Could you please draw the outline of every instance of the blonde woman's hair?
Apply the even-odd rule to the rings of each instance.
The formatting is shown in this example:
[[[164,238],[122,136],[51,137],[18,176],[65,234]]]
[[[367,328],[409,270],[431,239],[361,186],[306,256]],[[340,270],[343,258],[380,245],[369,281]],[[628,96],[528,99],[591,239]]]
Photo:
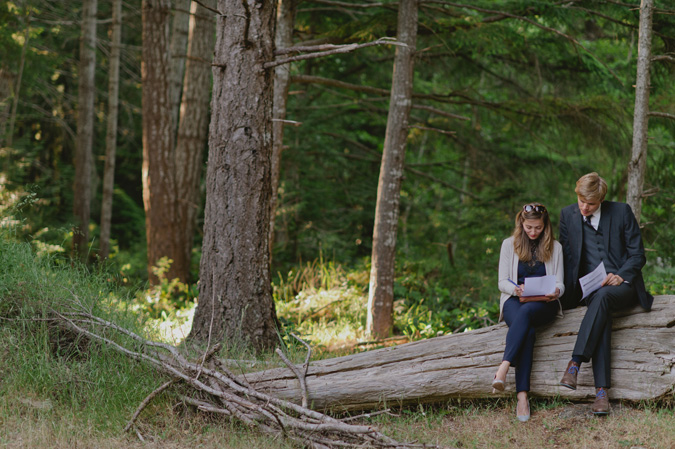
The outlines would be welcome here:
[[[521,262],[529,262],[535,260],[545,262],[550,260],[553,254],[554,240],[550,218],[545,206],[539,203],[531,203],[525,205],[517,214],[515,220],[515,227],[512,235],[514,242],[514,250]],[[525,232],[523,228],[523,224],[526,219],[543,219],[544,228],[537,240],[532,241]]]
[[[602,202],[604,199],[608,189],[606,181],[595,172],[593,172],[583,176],[577,181],[575,191],[576,194],[583,199],[594,202]]]

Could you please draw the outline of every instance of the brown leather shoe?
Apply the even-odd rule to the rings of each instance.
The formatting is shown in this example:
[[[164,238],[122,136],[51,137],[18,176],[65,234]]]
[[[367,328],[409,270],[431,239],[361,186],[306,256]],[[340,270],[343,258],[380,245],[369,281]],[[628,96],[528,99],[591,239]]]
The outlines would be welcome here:
[[[596,388],[596,399],[592,405],[591,410],[594,414],[599,415],[607,415],[609,412],[609,401],[607,393],[604,388]]]
[[[571,389],[576,391],[577,383],[577,377],[579,370],[579,364],[573,361],[570,361],[562,378],[560,382],[560,385]]]

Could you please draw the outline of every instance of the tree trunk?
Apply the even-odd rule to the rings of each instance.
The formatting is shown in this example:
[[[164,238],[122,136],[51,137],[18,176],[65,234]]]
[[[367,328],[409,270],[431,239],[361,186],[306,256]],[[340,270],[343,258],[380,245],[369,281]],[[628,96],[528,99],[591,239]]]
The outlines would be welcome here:
[[[259,2],[252,0],[237,2],[219,0],[218,9],[224,14],[218,17],[216,53],[213,71],[214,80],[207,169],[205,218],[200,277],[200,295],[190,336],[192,340],[218,342],[225,336],[228,340],[243,340],[258,349],[273,347],[276,342],[276,316],[271,294],[268,239],[271,190],[270,165],[272,142],[272,71],[262,69],[264,63],[273,59],[273,33],[275,20],[276,2]]]
[[[8,70],[0,68],[0,148],[5,147],[4,143],[6,140],[7,125],[10,119],[11,103],[12,103],[14,87],[14,75]]]
[[[270,208],[270,224],[269,229],[270,263],[272,258],[273,250],[276,210],[280,175],[281,157],[283,149],[284,121],[286,116],[287,99],[290,82],[290,63],[275,67],[273,99],[273,118],[272,129],[273,141],[271,163],[271,176],[272,192]],[[296,9],[298,0],[279,0],[277,10],[277,18],[275,43],[277,48],[287,48],[292,46],[293,42],[292,38],[294,26]]]
[[[211,63],[215,40],[214,13],[192,1],[190,18],[188,56],[186,65],[175,157],[177,191],[182,193],[183,199],[177,203],[178,222],[182,224],[180,246],[181,251],[175,254],[173,268],[176,277],[183,280],[189,280],[192,249],[198,213],[201,201],[200,184],[203,161],[203,150],[207,143],[209,116],[209,104],[211,89]],[[203,4],[211,8],[215,7],[216,0],[202,0]]]
[[[631,160],[628,167],[628,179],[627,202],[631,207],[639,223],[640,220],[643,186],[647,155],[649,100],[652,34],[653,0],[642,0],[640,11],[640,17],[638,47],[638,57],[636,87],[634,115],[633,138]]]
[[[112,211],[116,152],[118,116],[119,96],[119,79],[121,36],[122,0],[114,0],[112,16],[112,35],[109,74],[107,131],[106,140],[106,153],[104,171],[101,211],[100,236],[100,247],[99,254],[102,261],[108,258],[110,246],[110,234]]]
[[[175,254],[181,226],[177,223],[175,206],[178,199],[174,181],[175,172],[172,139],[173,131],[172,126],[168,76],[169,70],[169,32],[170,0],[144,0],[142,6],[143,39],[142,52],[142,116],[143,138],[143,195],[146,218],[146,232],[148,259],[148,272],[151,283],[156,283],[157,279],[151,271],[160,258]],[[169,278],[173,277],[170,269]]]
[[[306,378],[310,406],[315,409],[353,410],[422,402],[438,402],[453,398],[491,398],[491,380],[502,358],[507,327],[505,323],[474,331],[438,337],[397,346],[311,363]],[[612,337],[612,358],[613,386],[609,391],[610,398],[636,401],[672,397],[675,378],[675,296],[656,296],[651,313],[645,312],[638,306],[615,315]],[[541,397],[586,400],[594,398],[592,363],[584,364],[580,370],[578,389],[573,391],[558,385],[569,360],[586,307],[565,311],[565,317],[538,331],[531,380],[531,395]],[[285,367],[245,375],[246,379],[256,389],[280,398],[300,402],[301,392],[297,378]],[[507,389],[501,396],[514,394],[515,377],[513,368],[507,376]]]
[[[30,37],[30,29],[31,13],[29,10],[25,23],[24,37],[20,59],[16,85],[12,93],[12,104],[9,121],[9,129],[5,132],[7,132],[5,140],[7,147],[11,147],[13,142],[14,129],[18,107],[19,95],[21,87],[24,68],[25,66],[26,53]]]
[[[181,94],[183,90],[183,83],[186,67],[186,59],[189,29],[191,0],[175,0],[173,7],[173,16],[170,47],[170,64],[169,81],[172,117],[172,138],[175,138],[179,125],[181,98]]]
[[[78,97],[77,133],[76,150],[74,163],[75,167],[74,198],[74,212],[76,224],[73,235],[73,249],[81,261],[86,261],[88,253],[89,228],[91,195],[91,180],[93,168],[94,109],[95,89],[96,35],[96,22],[97,0],[84,0],[82,14],[82,34],[80,44],[80,51]]]
[[[393,291],[397,232],[399,212],[400,188],[404,167],[409,114],[412,102],[413,71],[417,32],[418,0],[403,0],[399,3],[397,40],[407,46],[397,46],[395,57],[388,118],[379,178],[375,218],[368,304],[367,323],[368,332],[379,338],[387,338],[392,330]]]

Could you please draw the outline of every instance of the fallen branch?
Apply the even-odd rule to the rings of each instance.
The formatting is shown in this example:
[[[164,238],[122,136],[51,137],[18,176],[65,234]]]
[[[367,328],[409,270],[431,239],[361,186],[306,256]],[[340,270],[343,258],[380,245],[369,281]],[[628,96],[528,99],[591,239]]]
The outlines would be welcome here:
[[[301,391],[301,403],[302,407],[308,407],[308,395],[305,377],[306,371],[304,372],[299,369],[288,359],[280,348],[276,348],[275,352],[295,375],[300,383]]]
[[[145,398],[136,410],[132,417],[124,428],[124,432],[129,431],[134,424],[139,415],[156,396],[165,390],[170,386],[176,382],[173,379],[166,382],[162,385],[156,389]]]
[[[402,443],[388,437],[369,425],[351,424],[297,404],[262,393],[249,385],[245,378],[238,378],[221,363],[211,358],[219,349],[218,345],[211,348],[195,362],[190,361],[173,346],[148,340],[114,323],[104,320],[85,311],[80,310],[67,313],[52,311],[56,320],[71,330],[94,341],[98,341],[131,358],[147,363],[172,378],[145,398],[125,428],[126,432],[133,428],[141,439],[142,437],[134,423],[142,411],[156,396],[178,382],[193,388],[194,395],[183,394],[181,398],[183,402],[205,412],[223,415],[238,420],[251,428],[276,437],[283,437],[304,447],[328,449],[348,447],[401,448],[438,447],[414,443]],[[299,379],[305,378],[312,349],[297,336],[292,335],[308,348],[308,353],[302,370],[296,368],[294,372]],[[137,343],[137,349],[129,349],[114,339],[118,336],[126,337]]]

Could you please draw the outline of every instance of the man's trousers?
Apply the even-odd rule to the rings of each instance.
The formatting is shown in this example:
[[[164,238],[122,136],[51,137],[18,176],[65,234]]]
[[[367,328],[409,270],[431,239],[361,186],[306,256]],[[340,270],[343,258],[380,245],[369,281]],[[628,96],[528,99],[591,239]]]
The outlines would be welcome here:
[[[585,363],[592,359],[595,387],[611,388],[611,375],[610,371],[611,359],[611,340],[612,320],[611,313],[632,306],[637,303],[637,294],[630,284],[624,283],[618,286],[604,286],[590,295],[585,300],[587,307],[586,313],[581,323],[572,357],[576,357]]]

